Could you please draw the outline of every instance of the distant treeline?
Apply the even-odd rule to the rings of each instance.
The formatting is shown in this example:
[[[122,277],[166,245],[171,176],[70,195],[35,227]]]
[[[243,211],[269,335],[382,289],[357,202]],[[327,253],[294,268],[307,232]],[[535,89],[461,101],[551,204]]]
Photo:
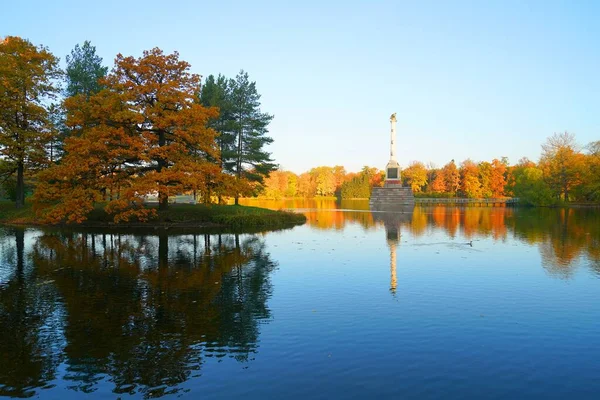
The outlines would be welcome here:
[[[526,204],[546,206],[575,201],[582,202],[600,202],[600,141],[593,142],[584,147],[577,145],[574,135],[566,132],[552,135],[542,146],[542,154],[537,164],[525,157],[512,166],[506,157],[489,161],[476,162],[468,159],[457,165],[454,159],[439,169],[434,164],[415,161],[401,171],[403,184],[411,187],[416,196],[444,197],[487,198],[518,197]],[[386,173],[376,168],[365,167],[358,173],[346,172],[343,166],[328,167],[321,166],[299,175],[286,171],[273,171],[265,181],[265,189],[261,196],[272,198],[295,197],[336,196],[342,198],[369,198],[372,186],[382,186]]]

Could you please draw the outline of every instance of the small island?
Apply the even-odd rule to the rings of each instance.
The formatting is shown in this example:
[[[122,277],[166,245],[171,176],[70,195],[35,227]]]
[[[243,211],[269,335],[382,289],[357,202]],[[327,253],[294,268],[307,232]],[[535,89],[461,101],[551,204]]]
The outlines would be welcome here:
[[[32,226],[51,226],[83,228],[117,228],[121,229],[158,228],[180,228],[197,230],[216,229],[224,230],[247,231],[276,230],[289,228],[306,223],[306,216],[300,213],[278,210],[271,210],[258,207],[235,205],[171,204],[167,211],[157,210],[155,206],[148,206],[150,210],[156,210],[155,217],[145,221],[135,219],[125,222],[115,223],[113,217],[105,211],[102,205],[98,205],[88,215],[87,219],[80,223],[69,224],[63,223],[51,224],[36,217],[31,205],[27,204],[24,208],[16,209],[12,203],[0,202],[0,223],[9,225]]]

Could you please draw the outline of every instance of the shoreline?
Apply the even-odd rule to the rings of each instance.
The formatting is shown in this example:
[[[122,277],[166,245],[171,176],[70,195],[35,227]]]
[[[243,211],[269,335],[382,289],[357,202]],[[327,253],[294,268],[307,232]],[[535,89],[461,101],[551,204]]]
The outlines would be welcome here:
[[[245,230],[260,231],[286,229],[306,223],[306,218],[304,214],[249,206],[171,204],[168,210],[159,212],[155,219],[145,222],[135,221],[115,223],[110,215],[105,212],[100,204],[90,214],[87,220],[80,223],[69,223],[63,222],[55,224],[41,222],[35,215],[30,204],[21,209],[16,209],[13,204],[0,203],[0,225],[18,227],[54,228],[63,229],[100,229],[123,230],[157,230],[172,229],[195,230]]]

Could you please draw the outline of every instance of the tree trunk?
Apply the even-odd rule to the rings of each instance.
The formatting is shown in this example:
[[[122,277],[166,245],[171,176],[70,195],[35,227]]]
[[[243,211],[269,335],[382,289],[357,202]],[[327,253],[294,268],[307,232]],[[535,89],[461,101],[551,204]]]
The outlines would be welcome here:
[[[168,208],[168,195],[163,191],[159,190],[158,196],[159,204],[159,211],[166,211]],[[159,143],[159,147],[162,147],[166,145],[166,140],[164,131],[159,131],[159,137],[158,141]],[[166,161],[162,158],[158,158],[158,166],[157,171],[159,174],[166,165]]]
[[[22,161],[17,163],[17,172],[16,195],[16,208],[22,208],[24,205],[25,196],[24,177],[24,165]]]
[[[242,142],[243,130],[241,128],[238,134],[238,139],[237,160],[236,171],[238,183],[241,178],[242,166],[242,152],[243,146]],[[239,205],[239,195],[240,194],[236,193],[235,198],[235,205]]]
[[[168,210],[168,196],[161,192],[159,192],[159,211],[164,211]]]

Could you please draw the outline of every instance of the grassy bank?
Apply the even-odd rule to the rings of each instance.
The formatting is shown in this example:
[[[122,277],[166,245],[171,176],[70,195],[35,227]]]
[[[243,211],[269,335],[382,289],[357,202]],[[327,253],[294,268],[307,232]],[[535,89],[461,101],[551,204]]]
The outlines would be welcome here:
[[[216,228],[220,227],[234,229],[279,229],[302,224],[306,222],[306,218],[303,214],[281,211],[277,211],[256,207],[228,205],[213,205],[171,204],[169,210],[159,212],[157,218],[147,222],[127,222],[115,224],[111,216],[106,213],[100,205],[90,213],[87,221],[78,225],[84,227],[181,227]],[[27,225],[44,225],[37,220],[30,204],[21,209],[16,209],[13,203],[0,202],[0,223]]]

